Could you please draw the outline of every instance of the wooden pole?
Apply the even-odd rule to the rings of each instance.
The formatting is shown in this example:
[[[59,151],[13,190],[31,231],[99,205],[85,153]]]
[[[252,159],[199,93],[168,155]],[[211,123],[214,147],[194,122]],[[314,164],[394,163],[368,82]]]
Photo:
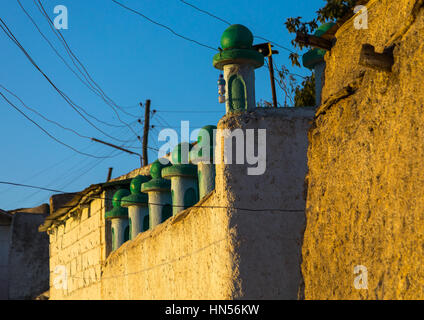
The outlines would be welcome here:
[[[108,171],[107,180],[107,182],[111,180],[112,173],[113,169],[113,167],[110,167]]]
[[[332,46],[332,41],[319,37],[312,35],[305,34],[297,31],[297,35],[295,41],[296,42],[300,44],[306,45],[317,48],[323,49],[329,51],[330,51],[333,45]]]
[[[271,82],[272,94],[274,108],[277,108],[277,101],[275,83],[274,72],[273,63],[272,54],[268,56],[269,64],[269,69]]]
[[[150,106],[151,102],[150,100],[146,100],[145,107],[144,127],[143,138],[142,147],[143,153],[142,151],[143,162],[143,166],[149,165],[148,164],[148,156],[147,152],[148,142],[148,136],[150,125]]]

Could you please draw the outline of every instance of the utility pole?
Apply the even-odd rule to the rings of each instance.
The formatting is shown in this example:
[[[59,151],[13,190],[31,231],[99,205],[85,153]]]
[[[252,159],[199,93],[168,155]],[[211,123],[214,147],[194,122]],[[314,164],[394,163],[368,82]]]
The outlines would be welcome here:
[[[274,73],[273,60],[272,55],[274,54],[278,54],[279,52],[275,50],[272,50],[272,46],[273,47],[271,43],[261,43],[263,44],[254,45],[252,49],[256,50],[263,55],[264,55],[265,58],[268,57],[269,70],[270,74],[271,85],[273,102],[273,107],[277,108],[278,106],[275,83]]]
[[[147,152],[148,146],[148,136],[150,125],[150,106],[151,102],[150,100],[146,100],[145,107],[144,127],[143,137],[142,148],[143,166],[149,165],[148,164],[148,156]]]
[[[271,53],[268,57],[269,67],[269,68],[271,83],[272,92],[273,104],[274,108],[277,108],[277,102],[276,91],[274,73],[273,60],[272,55],[272,50]]]
[[[113,167],[110,167],[108,171],[107,180],[107,182],[111,180],[112,173],[113,169]]]

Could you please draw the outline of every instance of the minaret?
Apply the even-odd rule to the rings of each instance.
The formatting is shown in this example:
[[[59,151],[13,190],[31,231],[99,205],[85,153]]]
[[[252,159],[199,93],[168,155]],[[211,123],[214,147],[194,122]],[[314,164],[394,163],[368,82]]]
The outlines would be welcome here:
[[[180,211],[182,211],[194,205],[199,201],[198,189],[197,170],[197,166],[188,163],[189,161],[189,153],[192,147],[188,142],[184,142],[177,145],[172,152],[171,157],[173,165],[165,168],[162,171],[163,178],[171,180],[171,187],[173,211],[173,216],[177,215]]]
[[[157,160],[150,166],[150,174],[153,180],[146,182],[141,185],[141,191],[148,194],[149,209],[148,222],[148,228],[152,229],[156,226],[160,224],[172,216],[172,210],[171,185],[169,181],[162,178],[162,171],[166,166],[162,164]]]
[[[131,195],[122,198],[121,202],[121,206],[128,208],[130,239],[133,239],[140,233],[147,230],[144,226],[144,222],[146,217],[148,218],[149,211],[148,206],[148,198],[147,194],[141,192],[141,184],[150,180],[149,177],[139,175],[131,180],[130,189]]]
[[[264,56],[252,48],[253,40],[253,35],[249,29],[244,26],[236,23],[225,30],[221,38],[222,51],[213,57],[213,64],[215,68],[224,71],[224,79],[226,83],[226,113],[247,111],[256,108],[255,93],[255,69],[264,65]]]
[[[198,176],[199,194],[199,201],[215,189],[215,175],[214,153],[214,144],[215,134],[217,127],[212,125],[208,125],[200,129],[198,137],[197,143],[190,152],[190,160],[193,164],[197,165]]]
[[[126,189],[119,189],[114,195],[112,201],[113,209],[105,213],[105,220],[111,220],[112,246],[112,250],[116,250],[125,242],[129,240],[128,212],[128,209],[121,206],[121,199],[126,196],[130,195],[130,191]]]
[[[315,71],[315,84],[316,106],[320,106],[322,101],[321,100],[321,94],[325,79],[325,69],[326,65],[324,57],[327,51],[323,49],[316,48],[309,51],[303,55],[303,66],[307,68]],[[318,37],[322,36],[330,29],[334,26],[334,23],[327,23],[322,25],[315,31],[314,35]]]

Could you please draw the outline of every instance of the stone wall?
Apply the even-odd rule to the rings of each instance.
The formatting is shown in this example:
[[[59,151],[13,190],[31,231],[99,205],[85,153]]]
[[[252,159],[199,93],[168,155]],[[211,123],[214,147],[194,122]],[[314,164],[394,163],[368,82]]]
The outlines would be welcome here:
[[[102,281],[102,299],[228,299],[232,296],[233,288],[232,278],[233,242],[229,230],[229,218],[224,209],[191,208],[182,212],[151,230],[140,234],[133,240],[127,242],[111,254],[107,261],[103,270]],[[199,205],[206,206],[217,205],[216,196],[213,192],[209,198]]]
[[[13,215],[12,224],[10,230],[10,242],[8,268],[8,277],[9,283],[8,298],[12,300],[21,299],[33,299],[40,294],[48,289],[49,277],[49,253],[48,236],[44,233],[38,233],[38,227],[43,221],[46,215],[23,212],[18,212]]]
[[[308,167],[307,226],[304,236],[302,272],[305,284],[305,299],[424,299],[424,237],[423,233],[424,221],[424,172],[423,168],[424,158],[424,92],[423,88],[424,78],[424,0],[380,0],[368,2],[369,30],[355,30],[352,18],[336,32],[337,43],[326,57],[325,85],[323,89],[323,105],[318,109],[314,123],[309,133]],[[358,64],[361,47],[364,43],[375,45],[377,53],[395,43],[393,72],[382,72],[363,67]],[[356,289],[354,267],[361,265],[368,269],[368,289]]]
[[[6,300],[8,297],[8,262],[9,258],[10,236],[10,221],[0,221],[0,300]]]
[[[301,281],[300,262],[302,237],[305,219],[304,179],[306,171],[307,134],[315,109],[311,108],[287,108],[283,109],[260,109],[241,115],[226,116],[219,122],[218,129],[267,129],[266,154],[266,170],[263,175],[253,176],[247,175],[248,164],[217,164],[216,190],[194,207],[187,209],[153,229],[139,235],[136,239],[127,242],[109,256],[105,264],[102,276],[102,299],[297,299]]]
[[[216,193],[221,196],[220,204],[233,208],[227,212],[229,220],[230,230],[235,240],[233,267],[233,280],[235,288],[232,297],[238,299],[297,299],[301,278],[300,266],[302,237],[305,226],[305,212],[304,181],[307,170],[307,160],[306,156],[308,144],[307,133],[316,108],[267,108],[237,115],[227,115],[218,123],[218,129],[242,129],[247,137],[247,129],[253,129],[257,136],[258,129],[266,129],[266,144],[265,153],[258,151],[257,146],[255,152],[266,161],[266,171],[260,175],[248,175],[248,168],[255,166],[248,164],[227,164],[223,163],[223,148],[217,150],[217,158],[222,160],[216,167]],[[218,134],[217,140],[222,142],[223,137]]]
[[[246,129],[266,129],[266,151],[258,154],[266,164],[266,170],[260,175],[248,175],[249,164],[217,164],[216,189],[194,206],[181,212],[153,229],[140,234],[110,254],[110,234],[104,220],[104,211],[110,209],[110,202],[99,199],[91,201],[90,216],[87,208],[82,208],[82,213],[78,215],[78,208],[62,216],[51,229],[50,240],[50,299],[256,299],[296,299],[301,282],[300,261],[300,250],[305,221],[304,179],[306,174],[307,133],[315,112],[315,108],[286,108],[278,109],[266,108],[247,113],[225,116],[218,125],[219,129],[241,129],[246,136]],[[68,278],[68,287],[64,290],[55,288],[55,267],[65,265]],[[112,197],[114,190],[106,190],[102,195],[103,199]],[[217,157],[222,158],[222,148],[217,148]]]
[[[100,299],[101,295],[100,279],[101,273],[101,267],[106,258],[106,241],[105,222],[104,215],[105,209],[104,192],[103,195],[97,199],[92,200],[89,206],[79,208],[75,208],[74,214],[66,215],[63,220],[59,220],[59,225],[51,229],[50,234],[50,299]],[[57,281],[55,286],[55,279],[60,278],[65,275],[67,278],[67,288],[59,285],[63,282]],[[66,274],[61,270],[61,266],[66,267]]]

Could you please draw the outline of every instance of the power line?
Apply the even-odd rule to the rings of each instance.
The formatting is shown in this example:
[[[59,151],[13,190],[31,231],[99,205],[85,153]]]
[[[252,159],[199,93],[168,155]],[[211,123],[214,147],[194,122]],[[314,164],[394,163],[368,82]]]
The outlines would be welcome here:
[[[181,2],[193,8],[218,20],[231,26],[232,24],[229,22],[207,11],[199,8],[192,4],[188,2],[183,0],[178,0]],[[271,43],[289,52],[294,53],[296,53],[290,49],[279,44],[273,41],[272,41],[260,36],[254,36],[254,37]]]
[[[199,8],[194,5],[183,0],[181,0],[179,1],[193,8],[210,16],[227,24],[230,26],[231,26],[231,23],[217,16],[216,16],[209,12],[205,10]]]
[[[40,113],[36,110],[26,105],[22,99],[12,92],[0,84],[1,89],[2,88],[21,102],[22,105],[27,109],[35,113],[42,118],[47,121],[54,124],[59,127],[63,129],[71,132],[82,138],[83,138],[87,139],[91,141],[91,137],[81,134],[75,130],[71,128],[66,127],[57,122],[46,117],[42,114]],[[139,139],[137,138],[127,142],[134,142]],[[124,145],[119,146],[123,148],[127,147]],[[130,124],[137,122],[135,121]]]
[[[95,163],[99,159],[95,159],[90,162],[90,158],[86,158],[77,162],[77,164],[69,168],[62,174],[60,174],[61,180],[64,180],[73,177],[77,174],[79,175],[90,165]],[[31,180],[37,176],[51,169],[76,156],[78,153],[74,153],[70,156],[53,165],[46,168],[34,175],[25,180]],[[27,201],[35,196],[43,190],[38,190],[28,195],[23,199],[16,200],[8,204],[8,207],[11,207],[15,203],[22,203],[22,201]],[[98,151],[103,148],[97,148],[101,145],[94,146],[91,144],[82,149],[83,152],[88,149],[92,149],[95,154]],[[111,159],[116,157],[122,154],[120,151],[112,150],[113,151],[105,155]],[[51,187],[57,184],[58,180],[59,179],[55,178],[49,182],[45,187]],[[10,187],[10,188],[1,193],[7,192],[14,187]],[[58,188],[63,189],[62,184]],[[124,129],[119,129],[121,133]],[[113,135],[118,135],[119,133],[117,132]],[[73,182],[78,178],[73,178]],[[98,164],[103,160],[101,158]],[[65,186],[69,186],[68,182]],[[38,202],[42,201],[41,198]],[[135,140],[131,141],[134,142]],[[89,171],[85,172],[88,173]]]
[[[224,111],[217,111],[219,110],[214,111],[190,110],[155,110],[156,112],[161,113],[221,113]]]
[[[116,114],[116,111],[110,103],[110,102],[105,99],[103,95],[96,90],[87,78],[76,65],[77,69],[85,79],[86,81],[83,80],[67,62],[57,50],[54,46],[40,29],[39,27],[30,14],[26,10],[21,3],[20,0],[16,0],[22,10],[32,23],[40,34],[59,58],[60,58],[69,70],[90,90],[98,96],[107,104],[112,108]],[[129,127],[127,123],[121,120],[118,114],[117,115],[119,121],[128,127],[135,134],[134,130],[130,127]],[[130,115],[137,117],[131,114]]]
[[[89,172],[99,165],[102,162],[107,159],[102,159],[98,160],[94,160],[92,163],[88,164],[91,166],[77,176],[72,179],[72,180],[68,182],[63,185],[59,186],[60,189],[65,188],[79,179],[84,176]],[[117,156],[123,153],[117,150],[113,150],[109,155],[110,157],[114,157],[111,155],[114,154],[116,151],[117,153],[113,156]]]
[[[30,181],[49,170],[51,170],[69,160],[77,155],[77,153],[74,153],[70,156],[68,156],[53,164],[48,166],[32,175],[31,176],[26,178],[27,181]],[[72,170],[77,167],[75,166],[71,168],[70,168],[66,171],[64,175],[60,175],[62,179],[70,173],[72,173]],[[93,149],[91,142],[90,145],[89,145],[82,149],[82,151],[84,151],[88,149]],[[58,181],[55,179],[47,185],[48,187]],[[9,188],[7,189],[2,191],[2,193],[10,192],[9,191],[13,188]],[[78,162],[77,166],[79,165],[89,158],[85,158],[84,160]],[[114,158],[121,153],[119,151],[117,155],[110,156],[110,158]],[[99,151],[101,149],[99,148],[94,148],[95,149]],[[26,197],[25,200],[27,200],[27,198],[32,196],[33,195]],[[136,139],[135,139],[131,142],[135,142]],[[40,191],[35,192],[39,194]],[[122,146],[125,147],[129,147],[127,146]],[[80,171],[82,170],[78,170],[78,172]]]
[[[42,114],[36,110],[30,107],[20,98],[14,93],[0,84],[0,87],[21,102],[21,103],[26,109],[31,111],[33,112],[42,118],[46,121],[50,122],[63,129],[69,131],[82,138],[90,139],[90,137],[83,135],[71,128],[66,127],[57,122],[46,117]]]
[[[189,208],[198,208],[221,209],[229,209],[256,212],[270,211],[290,213],[300,212],[304,212],[306,210],[294,209],[279,209],[281,208],[270,209],[266,208],[260,209],[245,208],[224,206],[216,206],[198,205],[194,205]],[[6,181],[0,181],[0,184],[11,185],[36,189],[38,189],[60,193],[69,193],[62,190],[58,190],[52,189],[36,186],[29,185]],[[88,198],[104,200],[110,201],[114,200],[112,198],[97,196],[87,195]],[[149,205],[164,206],[168,204],[164,204],[154,203],[148,202]],[[135,201],[126,201],[134,204],[145,204],[143,201],[143,203]],[[75,193],[81,197],[81,198],[85,196],[82,192]],[[61,206],[61,208],[72,208],[75,206]],[[181,205],[172,205],[175,207],[186,207]]]
[[[55,137],[28,116],[15,105],[10,101],[0,92],[0,94],[7,103],[20,113],[26,118],[39,128],[41,130],[52,139],[58,143],[82,155],[83,155],[94,158],[101,159],[106,158],[101,156],[97,156],[80,151],[69,145],[63,142]]]
[[[41,1],[39,0],[38,1],[34,0],[35,5],[46,19],[51,29],[56,36],[62,44],[72,61],[74,65],[84,77],[84,74],[75,62],[76,61],[83,70],[87,77],[85,77],[91,85],[90,81],[98,88],[93,88],[100,93],[102,98],[105,98],[117,108],[121,110],[124,113],[130,116],[138,118],[138,116],[132,114],[125,111],[124,108],[116,104],[101,88],[91,76],[87,69],[81,62],[70,47],[66,40],[58,29],[55,28],[54,24],[49,17]]]
[[[111,0],[111,1],[125,9],[134,13],[142,17],[150,22],[163,28],[169,31],[176,36],[177,36],[187,41],[189,41],[206,48],[219,52],[219,50],[215,48],[208,45],[202,43],[198,41],[187,37],[176,32],[171,28],[150,18],[138,11],[134,9],[130,8],[123,4],[115,0]]]
[[[10,30],[4,21],[0,17],[0,27],[13,43],[18,46],[27,58],[31,63],[44,77],[50,84],[59,94],[67,103],[73,109],[88,123],[101,133],[115,140],[122,142],[127,142],[129,141],[120,140],[108,134],[99,128],[84,116],[79,110],[85,113],[86,115],[91,117],[98,121],[110,126],[120,127],[122,126],[113,125],[103,121],[90,114],[83,108],[77,105],[63,92],[59,89],[57,87],[52,81],[41,69],[23,47]]]
[[[266,38],[259,36],[254,36],[254,37],[265,41],[275,45],[276,46],[281,48],[291,53],[297,53],[292,50],[277,43]]]

